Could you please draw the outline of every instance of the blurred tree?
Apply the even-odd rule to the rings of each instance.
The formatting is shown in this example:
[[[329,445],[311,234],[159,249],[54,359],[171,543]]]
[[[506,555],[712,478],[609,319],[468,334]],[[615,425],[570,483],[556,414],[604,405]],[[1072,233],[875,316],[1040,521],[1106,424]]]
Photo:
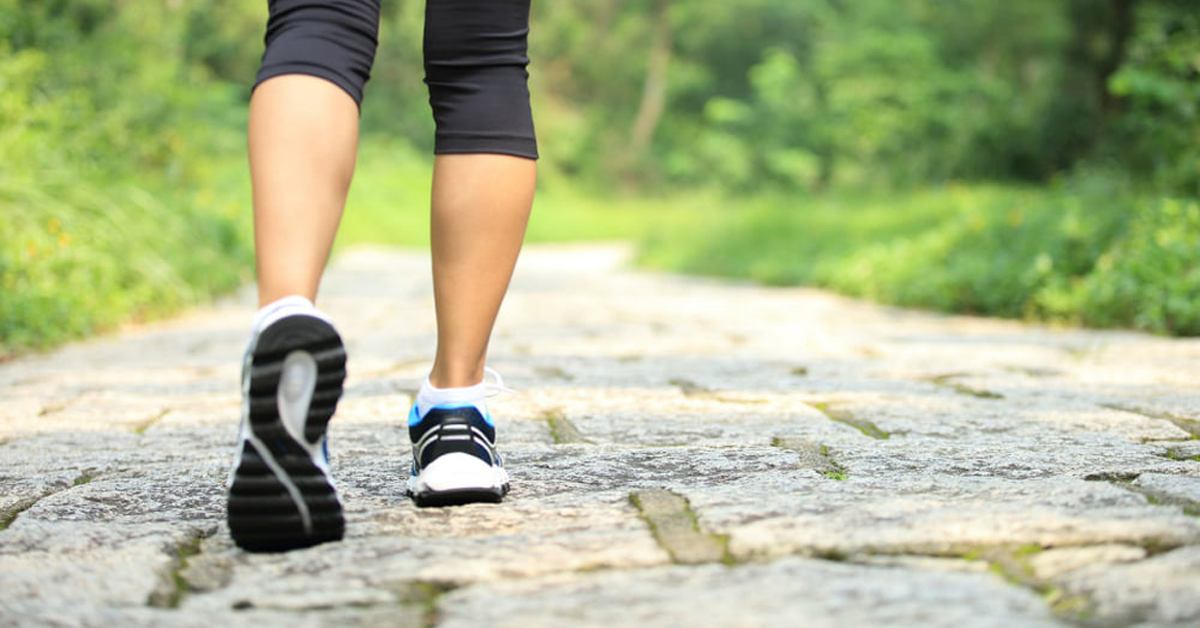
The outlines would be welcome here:
[[[656,0],[652,15],[652,38],[649,49],[641,99],[631,132],[629,154],[634,159],[644,154],[660,121],[667,103],[667,73],[672,53],[673,28],[670,14],[671,0]]]
[[[1200,185],[1196,156],[1199,34],[1194,0],[809,0],[752,0],[715,4],[684,0],[595,0],[586,3],[534,2],[530,52],[535,113],[547,172],[588,176],[599,182],[713,184],[740,190],[767,186],[818,190],[840,185],[914,184],[959,178],[1044,180],[1082,165],[1130,173],[1130,177],[1194,195]],[[0,64],[27,65],[36,57],[54,69],[37,82],[41,94],[72,92],[72,106],[116,113],[148,128],[171,118],[170,108],[197,96],[183,84],[225,85],[245,98],[261,53],[265,3],[255,0],[0,0],[0,40],[9,52]],[[384,0],[379,52],[363,113],[363,132],[391,134],[428,148],[432,134],[421,60],[423,3]],[[78,132],[119,143],[121,123],[80,128]],[[130,147],[148,155],[163,145],[155,138]]]
[[[1108,163],[1150,183],[1154,188],[1200,198],[1200,15],[1189,0],[1147,0],[1137,7],[1137,24],[1128,47],[1127,58],[1108,79],[1107,87],[1114,100],[1110,124],[1112,129],[1102,155]]]

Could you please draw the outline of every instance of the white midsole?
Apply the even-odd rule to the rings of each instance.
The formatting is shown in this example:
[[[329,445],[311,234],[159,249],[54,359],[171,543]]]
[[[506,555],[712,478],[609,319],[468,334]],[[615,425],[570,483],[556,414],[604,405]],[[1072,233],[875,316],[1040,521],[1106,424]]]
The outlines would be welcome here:
[[[507,473],[503,467],[488,464],[479,458],[469,454],[458,452],[443,454],[421,470],[420,474],[409,478],[409,489],[414,493],[453,491],[477,489],[484,490],[501,490],[509,481]]]

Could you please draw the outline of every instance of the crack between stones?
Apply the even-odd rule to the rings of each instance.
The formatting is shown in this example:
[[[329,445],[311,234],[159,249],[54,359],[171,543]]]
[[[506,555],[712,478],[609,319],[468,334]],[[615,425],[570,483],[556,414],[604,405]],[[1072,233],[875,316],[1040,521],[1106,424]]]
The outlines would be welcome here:
[[[846,469],[832,457],[827,446],[798,438],[774,437],[771,442],[772,446],[795,452],[800,455],[800,466],[812,469],[828,479],[837,480],[844,480],[850,477]]]
[[[1005,398],[1002,394],[993,391],[971,387],[960,382],[952,381],[958,378],[970,375],[969,373],[951,373],[929,378],[925,380],[938,387],[950,390],[956,393],[981,399],[989,399],[996,400]]]
[[[1006,550],[986,552],[981,558],[987,561],[989,569],[1013,585],[1031,590],[1045,600],[1055,618],[1065,623],[1083,628],[1106,628],[1138,624],[1146,620],[1145,616],[1136,612],[1102,617],[1096,616],[1098,604],[1094,597],[1085,593],[1070,593],[1054,582],[1054,578],[1042,578],[1035,575],[1029,559],[1047,549],[1059,549],[1072,547],[1083,548],[1096,546],[1096,544],[1069,545],[1046,547],[1035,544],[1029,544]],[[1141,562],[1163,552],[1183,546],[1178,544],[1165,550],[1163,545],[1124,543],[1122,544],[1146,550],[1145,558],[1129,562]]]
[[[1141,474],[1127,480],[1106,480],[1112,485],[1144,497],[1151,505],[1167,507],[1179,507],[1185,514],[1195,517],[1200,517],[1200,502],[1175,495],[1162,491],[1138,485],[1134,483]],[[1156,553],[1149,548],[1145,548],[1152,554]],[[1177,548],[1176,547],[1168,547],[1165,551]]]
[[[69,404],[67,401],[60,401],[44,405],[40,408],[37,415],[39,418],[49,416],[49,415],[63,411]]]
[[[58,493],[90,482],[97,476],[85,471],[72,480],[71,485],[47,491],[37,496],[18,501],[14,506],[0,510],[0,532],[7,530],[20,515],[34,506],[42,500]]]
[[[649,489],[630,493],[630,501],[650,528],[652,534],[658,543],[671,557],[675,564],[692,565],[711,563],[735,564],[734,560],[728,549],[728,536],[715,534],[703,530],[696,515],[687,499],[681,495],[665,489]]]
[[[682,378],[668,379],[668,384],[677,387],[685,397],[714,401],[722,403],[749,405],[759,405],[769,403],[769,399],[757,398],[741,398],[724,395],[721,392]]]
[[[175,548],[175,554],[166,573],[162,575],[159,584],[147,599],[146,605],[153,608],[170,609],[177,609],[186,595],[190,592],[191,588],[183,573],[187,569],[189,559],[200,554],[200,544],[206,536],[202,531],[197,530]]]
[[[1154,411],[1146,408],[1135,406],[1112,403],[1102,403],[1100,407],[1139,415],[1153,419],[1169,422],[1190,435],[1193,440],[1200,440],[1200,420],[1184,417],[1170,413]]]
[[[0,532],[5,531],[17,518],[22,513],[32,507],[41,500],[57,491],[53,491],[37,497],[29,498],[19,501],[14,505],[0,512]]]
[[[887,440],[892,434],[881,429],[868,420],[858,418],[846,411],[838,410],[828,403],[820,402],[807,404],[832,421],[846,425],[853,428],[868,437],[878,440]]]
[[[554,379],[567,382],[573,382],[575,377],[560,367],[556,366],[536,366],[533,371],[539,378],[546,379]]]
[[[701,395],[710,394],[712,391],[706,387],[689,380],[681,378],[673,378],[668,380],[668,384],[678,387],[685,397],[691,397]]]
[[[986,564],[989,571],[1013,586],[1024,588],[1038,595],[1048,606],[1055,620],[1083,628],[1100,628],[1137,623],[1139,617],[1096,617],[1097,602],[1088,595],[1070,593],[1052,579],[1035,576],[1031,562],[1033,556],[1050,549],[1086,548],[1106,544],[1084,543],[1047,546],[1037,544],[984,546],[971,549],[962,548],[955,550],[926,552],[916,551],[902,551],[892,552],[868,550],[847,555],[834,551],[815,552],[807,553],[802,550],[795,554],[821,560],[867,566],[872,566],[871,557],[952,559]],[[1130,546],[1145,549],[1149,558],[1164,550],[1162,545],[1123,543]]]
[[[542,418],[546,423],[555,444],[592,444],[590,440],[586,438],[581,430],[571,421],[565,415],[561,409],[553,409],[542,413]]]
[[[1005,550],[993,550],[985,553],[979,558],[987,563],[990,571],[1003,579],[1011,585],[1027,589],[1038,595],[1048,606],[1053,616],[1057,619],[1073,625],[1086,625],[1094,616],[1096,603],[1086,595],[1070,594],[1049,579],[1036,577],[1030,562],[1031,557],[1045,550],[1041,545],[1029,544]]]
[[[1175,461],[1184,462],[1189,461],[1200,462],[1200,455],[1192,456],[1188,456],[1181,454],[1179,448],[1169,448],[1168,450],[1159,456]]]
[[[151,427],[161,420],[170,412],[171,408],[164,408],[154,416],[135,426],[132,431],[138,435],[142,435]]]
[[[434,580],[418,580],[407,583],[403,590],[399,592],[400,604],[405,605],[412,605],[419,606],[422,612],[421,623],[426,628],[431,628],[437,625],[441,620],[440,601],[443,596],[463,586],[453,582]]]
[[[1040,367],[1032,367],[1017,365],[1010,365],[1003,367],[1006,371],[1017,373],[1036,378],[1049,378],[1061,376],[1063,372],[1057,369]]]

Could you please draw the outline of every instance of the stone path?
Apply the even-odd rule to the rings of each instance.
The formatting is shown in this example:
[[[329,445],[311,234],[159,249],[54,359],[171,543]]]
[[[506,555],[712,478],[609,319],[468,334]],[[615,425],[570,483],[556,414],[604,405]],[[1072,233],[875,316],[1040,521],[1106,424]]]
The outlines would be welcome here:
[[[839,626],[881,624],[933,626],[1197,625],[1200,610],[1200,342],[1122,333],[1064,330],[889,309],[809,290],[779,289],[629,272],[621,246],[528,248],[494,340],[492,363],[520,393],[493,400],[514,489],[504,504],[417,510],[403,494],[409,444],[400,423],[432,350],[432,306],[424,254],[360,248],[341,256],[326,279],[324,305],[339,322],[351,356],[346,394],[331,428],[333,470],[349,512],[346,540],[286,554],[249,555],[232,546],[224,521],[224,485],[239,415],[238,366],[251,308],[247,297],[177,319],[0,366],[0,625],[366,626],[759,625]]]

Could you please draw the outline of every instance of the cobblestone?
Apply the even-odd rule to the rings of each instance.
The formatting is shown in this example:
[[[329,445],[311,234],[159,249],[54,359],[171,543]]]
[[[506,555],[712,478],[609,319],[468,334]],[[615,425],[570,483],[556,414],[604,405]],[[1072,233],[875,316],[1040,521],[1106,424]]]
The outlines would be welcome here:
[[[432,353],[434,328],[426,253],[364,247],[343,253],[329,269],[321,304],[338,322],[350,355],[346,392],[330,430],[333,474],[347,507],[346,540],[286,554],[249,555],[232,546],[224,520],[224,487],[237,430],[239,363],[253,302],[249,292],[180,317],[0,365],[0,625],[250,626],[609,625],[616,623],[714,626],[895,624],[932,626],[1193,625],[1200,623],[1200,450],[1194,428],[1200,424],[1200,341],[1049,327],[887,308],[808,289],[783,289],[631,271],[623,245],[531,246],[522,259],[493,341],[490,362],[519,393],[492,400],[514,489],[503,504],[417,510],[403,494],[410,453],[402,421]]]

